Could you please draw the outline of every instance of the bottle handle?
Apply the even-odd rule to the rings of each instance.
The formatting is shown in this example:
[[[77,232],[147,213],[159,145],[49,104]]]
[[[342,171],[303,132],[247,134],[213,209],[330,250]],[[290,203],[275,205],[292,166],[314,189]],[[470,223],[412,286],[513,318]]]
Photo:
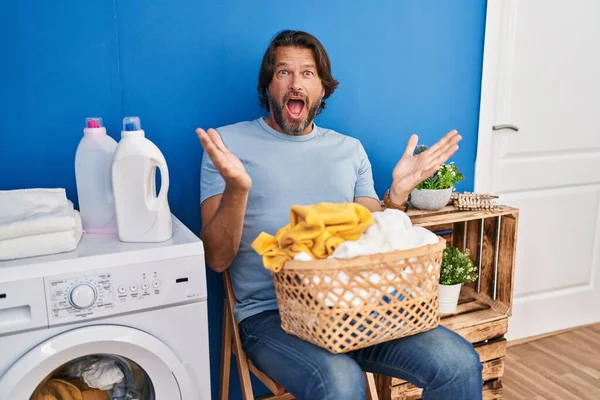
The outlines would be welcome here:
[[[112,170],[112,164],[111,164],[107,174],[107,176],[105,180],[105,185],[106,189],[105,191],[106,197],[107,195],[106,201],[114,207],[115,200],[114,197],[113,179]]]
[[[150,204],[147,199],[146,203],[148,210],[155,211],[159,210],[167,199],[167,195],[169,186],[169,177],[168,168],[166,164],[162,163],[157,159],[151,157],[152,167],[148,172],[151,172],[153,168],[158,168],[160,172],[161,176],[161,188],[159,193],[157,197],[154,197],[154,193],[152,193],[152,199]],[[151,178],[153,174],[150,173],[150,177],[145,181],[148,182]]]

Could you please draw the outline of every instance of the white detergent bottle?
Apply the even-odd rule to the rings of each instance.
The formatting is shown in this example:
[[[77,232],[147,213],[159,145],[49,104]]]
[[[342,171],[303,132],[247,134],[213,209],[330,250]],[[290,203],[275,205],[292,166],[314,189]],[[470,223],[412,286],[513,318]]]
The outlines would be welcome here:
[[[117,142],[107,134],[106,129],[103,125],[102,118],[87,118],[83,136],[77,148],[75,158],[75,172],[78,201],[83,230],[87,233],[98,233],[113,234],[117,233],[117,228],[111,177],[111,170],[114,152],[117,146]]]
[[[160,242],[168,240],[172,237],[172,223],[170,210],[167,197],[169,186],[169,174],[165,158],[156,145],[146,138],[138,117],[125,117],[123,121],[123,130],[112,162],[112,175],[118,233],[119,239],[124,242]],[[156,169],[160,171],[161,183],[160,194],[156,194]]]

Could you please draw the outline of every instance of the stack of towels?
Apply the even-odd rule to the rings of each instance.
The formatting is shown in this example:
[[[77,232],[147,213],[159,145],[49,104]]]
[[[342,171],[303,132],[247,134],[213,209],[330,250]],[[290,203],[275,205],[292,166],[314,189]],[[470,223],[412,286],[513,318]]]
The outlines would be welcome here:
[[[67,199],[65,189],[29,189],[0,191],[0,260],[6,260],[68,252],[76,249],[82,236],[82,227],[81,218],[78,211],[74,209],[72,202]]]

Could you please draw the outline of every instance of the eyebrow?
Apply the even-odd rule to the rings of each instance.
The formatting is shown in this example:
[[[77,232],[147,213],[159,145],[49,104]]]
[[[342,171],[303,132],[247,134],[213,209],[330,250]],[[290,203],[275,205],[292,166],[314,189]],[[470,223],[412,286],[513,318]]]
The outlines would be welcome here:
[[[276,64],[275,68],[284,67],[289,67],[290,65],[290,64],[285,62],[281,62],[277,64]],[[301,68],[316,68],[316,65],[312,63],[302,64]]]

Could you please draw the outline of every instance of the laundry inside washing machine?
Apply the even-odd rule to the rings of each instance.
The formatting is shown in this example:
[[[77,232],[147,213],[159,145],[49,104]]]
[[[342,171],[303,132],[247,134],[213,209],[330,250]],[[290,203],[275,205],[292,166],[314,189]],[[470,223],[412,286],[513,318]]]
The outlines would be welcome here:
[[[148,375],[138,364],[127,358],[110,354],[100,354],[81,357],[64,364],[52,372],[39,384],[29,400],[155,400],[153,385]]]

